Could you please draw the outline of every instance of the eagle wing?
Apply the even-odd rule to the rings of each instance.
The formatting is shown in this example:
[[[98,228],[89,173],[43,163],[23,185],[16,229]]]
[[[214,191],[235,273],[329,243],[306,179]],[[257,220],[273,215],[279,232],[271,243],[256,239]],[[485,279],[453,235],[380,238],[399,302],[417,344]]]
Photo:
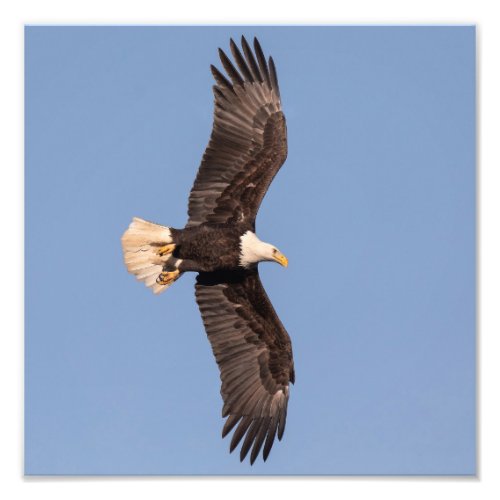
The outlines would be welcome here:
[[[226,79],[213,65],[211,69],[217,84],[213,88],[215,96],[214,122],[210,140],[205,152],[189,198],[188,219],[187,226],[195,226],[205,222],[219,223],[234,222],[247,222],[254,228],[256,215],[262,200],[271,182],[285,160],[287,155],[286,122],[282,112],[276,70],[272,57],[267,63],[257,39],[254,39],[254,55],[244,37],[242,37],[243,56],[232,39],[229,46],[240,72],[236,69],[223,51],[219,49],[220,60],[231,80]]]
[[[196,297],[211,346],[220,370],[222,383],[221,392],[224,402],[222,416],[227,418],[222,433],[223,438],[238,424],[231,441],[230,448],[231,453],[245,435],[240,453],[241,461],[252,447],[250,462],[254,463],[264,443],[263,458],[267,459],[276,435],[281,440],[285,427],[290,382],[294,383],[294,371],[290,338],[278,317],[261,283],[257,269],[228,273],[200,273],[197,278]]]

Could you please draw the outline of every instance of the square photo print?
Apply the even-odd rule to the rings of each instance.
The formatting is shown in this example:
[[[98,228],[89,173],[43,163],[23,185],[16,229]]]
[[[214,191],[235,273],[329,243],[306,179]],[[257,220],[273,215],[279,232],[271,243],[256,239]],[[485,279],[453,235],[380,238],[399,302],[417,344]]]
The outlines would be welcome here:
[[[476,475],[476,97],[475,26],[26,26],[25,41],[25,475]]]

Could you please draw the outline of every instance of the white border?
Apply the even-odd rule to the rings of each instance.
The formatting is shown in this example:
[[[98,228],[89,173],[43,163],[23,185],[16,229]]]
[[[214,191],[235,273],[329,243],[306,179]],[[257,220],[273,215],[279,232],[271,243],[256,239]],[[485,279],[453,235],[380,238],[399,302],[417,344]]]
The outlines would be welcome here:
[[[500,44],[499,17],[496,13],[495,2],[483,0],[467,1],[421,0],[413,2],[382,0],[360,0],[340,1],[308,0],[297,6],[290,1],[251,0],[253,2],[186,0],[181,7],[179,1],[149,0],[134,2],[126,0],[32,0],[2,3],[0,9],[0,138],[0,212],[2,219],[0,258],[2,265],[0,296],[2,327],[0,337],[0,391],[2,403],[0,413],[0,496],[7,499],[34,498],[41,500],[104,498],[119,496],[123,499],[199,496],[242,499],[296,494],[308,498],[332,497],[341,499],[366,498],[381,495],[387,500],[434,498],[474,499],[499,498],[500,415],[498,402],[499,368],[499,326],[500,295],[498,290],[500,249],[499,236],[500,164],[498,150],[500,126],[498,122],[500,85],[498,55]],[[282,479],[262,478],[40,478],[22,479],[23,393],[23,288],[23,24],[451,24],[478,24],[478,104],[479,216],[479,278],[480,376],[480,416],[479,478],[322,478],[294,477]]]

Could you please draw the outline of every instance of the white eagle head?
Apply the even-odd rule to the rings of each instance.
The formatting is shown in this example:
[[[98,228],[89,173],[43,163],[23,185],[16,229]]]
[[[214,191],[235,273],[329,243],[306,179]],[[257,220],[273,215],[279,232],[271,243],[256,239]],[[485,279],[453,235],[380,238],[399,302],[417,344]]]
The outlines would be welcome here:
[[[288,267],[288,260],[274,245],[261,241],[252,231],[248,231],[240,237],[240,265],[245,268],[262,261],[271,261],[276,262],[285,267]]]

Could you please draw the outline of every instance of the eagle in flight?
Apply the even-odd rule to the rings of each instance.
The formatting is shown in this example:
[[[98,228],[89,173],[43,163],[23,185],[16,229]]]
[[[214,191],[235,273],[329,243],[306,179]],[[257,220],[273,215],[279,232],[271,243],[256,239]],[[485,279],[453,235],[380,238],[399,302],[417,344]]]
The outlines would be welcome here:
[[[241,442],[240,461],[250,452],[250,464],[254,462],[263,446],[263,460],[267,459],[276,436],[281,440],[285,427],[290,382],[294,384],[294,368],[290,338],[275,311],[259,279],[258,262],[271,261],[287,266],[288,260],[274,245],[261,241],[255,233],[255,219],[265,193],[287,156],[286,122],[282,111],[275,65],[272,58],[266,60],[258,40],[254,38],[254,52],[242,36],[242,53],[232,39],[229,44],[237,68],[220,48],[219,56],[229,79],[213,66],[215,105],[212,133],[189,197],[188,222],[182,230],[135,218],[121,238],[126,268],[156,294],[163,292],[186,272],[197,272],[195,293],[208,338],[220,370],[223,405],[222,416],[227,417],[222,433],[223,438],[236,427],[230,445],[231,453]]]

